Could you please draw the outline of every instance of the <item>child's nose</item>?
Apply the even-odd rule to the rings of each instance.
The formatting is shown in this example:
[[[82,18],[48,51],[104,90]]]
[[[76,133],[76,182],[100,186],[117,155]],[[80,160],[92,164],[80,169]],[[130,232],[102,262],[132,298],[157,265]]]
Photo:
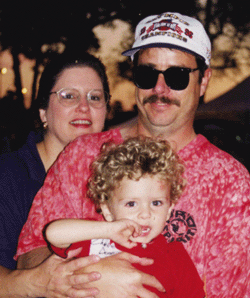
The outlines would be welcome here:
[[[141,208],[140,212],[140,216],[143,220],[144,219],[150,218],[151,214],[151,212],[150,207],[146,206],[145,206]]]

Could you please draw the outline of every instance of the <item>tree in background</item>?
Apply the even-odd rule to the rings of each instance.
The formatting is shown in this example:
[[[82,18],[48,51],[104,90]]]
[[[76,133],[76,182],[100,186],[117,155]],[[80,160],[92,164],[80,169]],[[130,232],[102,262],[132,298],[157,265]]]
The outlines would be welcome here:
[[[249,34],[249,19],[246,12],[248,5],[245,0],[218,0],[168,1],[156,0],[152,2],[129,0],[113,0],[105,1],[97,0],[84,2],[62,1],[59,6],[57,1],[8,1],[0,1],[0,42],[1,50],[9,49],[13,57],[16,89],[13,99],[20,108],[16,109],[26,118],[20,73],[19,54],[24,54],[27,58],[35,59],[34,75],[31,110],[35,99],[39,71],[39,67],[44,65],[46,61],[62,51],[85,51],[89,49],[97,50],[99,45],[92,30],[97,24],[110,24],[115,19],[120,19],[130,23],[133,30],[140,19],[151,14],[157,14],[167,11],[177,11],[198,18],[205,26],[214,46],[213,56],[217,62],[216,67],[223,69],[227,67],[237,67],[237,54],[240,48],[248,58],[250,52],[249,45],[246,41]],[[121,76],[131,79],[131,66],[129,60],[119,65]],[[227,41],[226,46],[219,50],[217,48],[218,40],[223,38]],[[21,123],[16,123],[21,130]]]
[[[130,23],[134,29],[139,20],[150,14],[157,14],[166,11],[177,11],[198,18],[204,25],[213,43],[221,36],[228,40],[227,45],[231,44],[222,51],[214,52],[214,57],[219,56],[223,57],[219,67],[223,68],[235,66],[237,63],[235,54],[237,49],[242,48],[248,51],[250,45],[245,42],[249,34],[250,22],[247,13],[247,2],[242,0],[208,0],[178,1],[166,2],[157,0],[152,3],[140,1],[124,0],[119,1],[115,0],[105,1],[96,0],[83,3],[77,3],[66,1],[59,4],[53,1],[47,2],[41,1],[37,2],[21,1],[3,1],[0,5],[0,26],[1,30],[0,41],[2,51],[9,48],[13,56],[15,77],[16,95],[23,101],[21,89],[22,89],[18,55],[22,53],[28,58],[36,60],[36,65],[34,69],[33,100],[36,92],[36,84],[39,66],[44,64],[52,55],[59,52],[60,45],[67,50],[75,50],[84,51],[90,48],[98,49],[98,43],[92,31],[96,25],[106,23],[118,18]]]

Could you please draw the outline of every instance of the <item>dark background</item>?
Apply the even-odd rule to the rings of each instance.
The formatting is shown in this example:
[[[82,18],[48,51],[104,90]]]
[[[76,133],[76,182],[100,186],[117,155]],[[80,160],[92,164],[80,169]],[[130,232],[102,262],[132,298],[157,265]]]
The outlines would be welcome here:
[[[211,67],[219,69],[223,72],[228,68],[237,68],[237,61],[234,54],[239,47],[244,47],[245,51],[250,51],[250,45],[242,42],[249,33],[250,25],[248,10],[248,3],[244,0],[207,0],[205,5],[201,5],[201,1],[168,1],[156,0],[151,2],[147,1],[118,0],[100,1],[91,1],[5,1],[0,3],[0,42],[1,50],[9,49],[13,57],[16,92],[9,92],[4,98],[0,99],[0,151],[3,152],[17,149],[25,140],[29,131],[34,128],[36,123],[34,109],[36,89],[40,65],[45,65],[48,60],[59,53],[53,45],[61,41],[65,46],[65,51],[84,51],[90,48],[99,48],[98,42],[91,30],[98,24],[111,24],[112,20],[119,19],[129,22],[134,29],[136,25],[144,16],[170,11],[178,12],[195,17],[203,23],[213,44],[217,37],[223,35],[231,39],[235,46],[231,51],[213,51],[213,58],[220,58],[220,63]],[[202,133],[212,142],[235,157],[250,168],[250,160],[249,156],[250,142],[249,132],[250,110],[249,104],[250,100],[249,78],[235,89],[214,101],[214,104],[203,104],[201,98],[201,105],[197,113],[195,128],[197,133]],[[37,60],[33,70],[34,74],[31,108],[26,109],[24,105],[18,54],[23,54],[28,58]],[[112,125],[122,122],[136,115],[136,111],[124,112],[121,105],[117,104],[113,108],[113,117],[106,125]],[[119,64],[120,75],[132,81],[131,70],[131,64],[129,60]],[[51,45],[46,52],[42,52],[41,47],[45,44]]]

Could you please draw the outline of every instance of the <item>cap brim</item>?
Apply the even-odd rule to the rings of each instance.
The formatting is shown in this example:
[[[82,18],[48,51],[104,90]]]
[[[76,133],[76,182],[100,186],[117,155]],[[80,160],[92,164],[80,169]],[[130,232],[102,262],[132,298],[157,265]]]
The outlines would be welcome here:
[[[205,58],[200,55],[186,48],[176,45],[165,43],[154,43],[150,44],[144,45],[137,47],[133,48],[129,50],[122,52],[122,55],[126,56],[131,57],[132,61],[134,56],[139,50],[149,48],[160,47],[171,48],[183,51],[193,55],[200,58],[205,62]]]

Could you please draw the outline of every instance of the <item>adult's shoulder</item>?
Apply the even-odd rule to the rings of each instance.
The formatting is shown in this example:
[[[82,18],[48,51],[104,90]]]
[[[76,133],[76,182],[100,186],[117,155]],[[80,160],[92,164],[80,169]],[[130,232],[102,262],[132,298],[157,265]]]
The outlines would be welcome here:
[[[86,134],[79,137],[74,141],[72,143],[86,142],[89,143],[102,143],[108,141],[115,141],[113,142],[120,141],[122,138],[119,128],[115,128],[107,131],[89,134]]]
[[[212,201],[209,199],[213,198],[213,202],[219,201],[223,204],[235,206],[235,202],[240,205],[249,200],[250,190],[250,176],[248,171],[242,164],[229,154],[223,151],[212,144],[203,136],[200,135],[183,149],[179,153],[180,158],[183,160],[185,167],[185,174],[188,184],[184,195],[191,196],[197,198],[199,196],[204,203],[206,197],[210,203]]]
[[[240,173],[245,176],[249,178],[249,173],[245,167],[237,160],[231,155],[212,144],[202,135],[198,135],[194,140],[181,150],[178,153],[180,157],[184,162],[187,168],[192,167],[199,169],[203,169],[209,172],[214,171],[236,173]]]
[[[36,142],[38,139],[38,137],[34,132],[30,133],[26,142],[22,147],[15,151],[10,152],[0,155],[0,175],[2,175],[6,178],[8,175],[14,179],[14,177],[24,177],[26,176],[33,180],[35,180],[42,184],[46,173],[40,157],[36,147]]]
[[[93,160],[99,153],[101,148],[104,143],[109,142],[121,143],[123,140],[119,129],[114,129],[108,131],[84,135],[80,136],[73,141],[68,145],[65,148],[60,154],[57,160],[51,168],[49,172],[56,171],[58,174],[58,171],[63,171],[67,168],[68,172],[71,167],[71,171],[77,171],[81,169],[88,168],[89,165]]]
[[[79,155],[79,151],[82,154],[95,154],[97,150],[99,152],[100,148],[104,143],[108,142],[112,142],[119,143],[123,141],[120,131],[121,130],[117,128],[110,130],[106,131],[97,133],[87,134],[80,136],[70,143],[63,151],[67,154],[74,154]]]
[[[27,172],[27,168],[25,160],[21,159],[18,151],[14,151],[12,152],[5,153],[0,155],[0,176],[8,176],[9,174],[12,176],[17,174],[18,175],[22,175]]]
[[[16,249],[16,240],[24,223],[27,218],[28,212],[35,195],[43,183],[46,173],[35,146],[35,140],[29,139],[19,150],[2,154],[0,157],[0,202],[1,224],[5,226],[2,231],[2,238],[5,231],[11,231],[11,238],[14,239],[14,245]]]

